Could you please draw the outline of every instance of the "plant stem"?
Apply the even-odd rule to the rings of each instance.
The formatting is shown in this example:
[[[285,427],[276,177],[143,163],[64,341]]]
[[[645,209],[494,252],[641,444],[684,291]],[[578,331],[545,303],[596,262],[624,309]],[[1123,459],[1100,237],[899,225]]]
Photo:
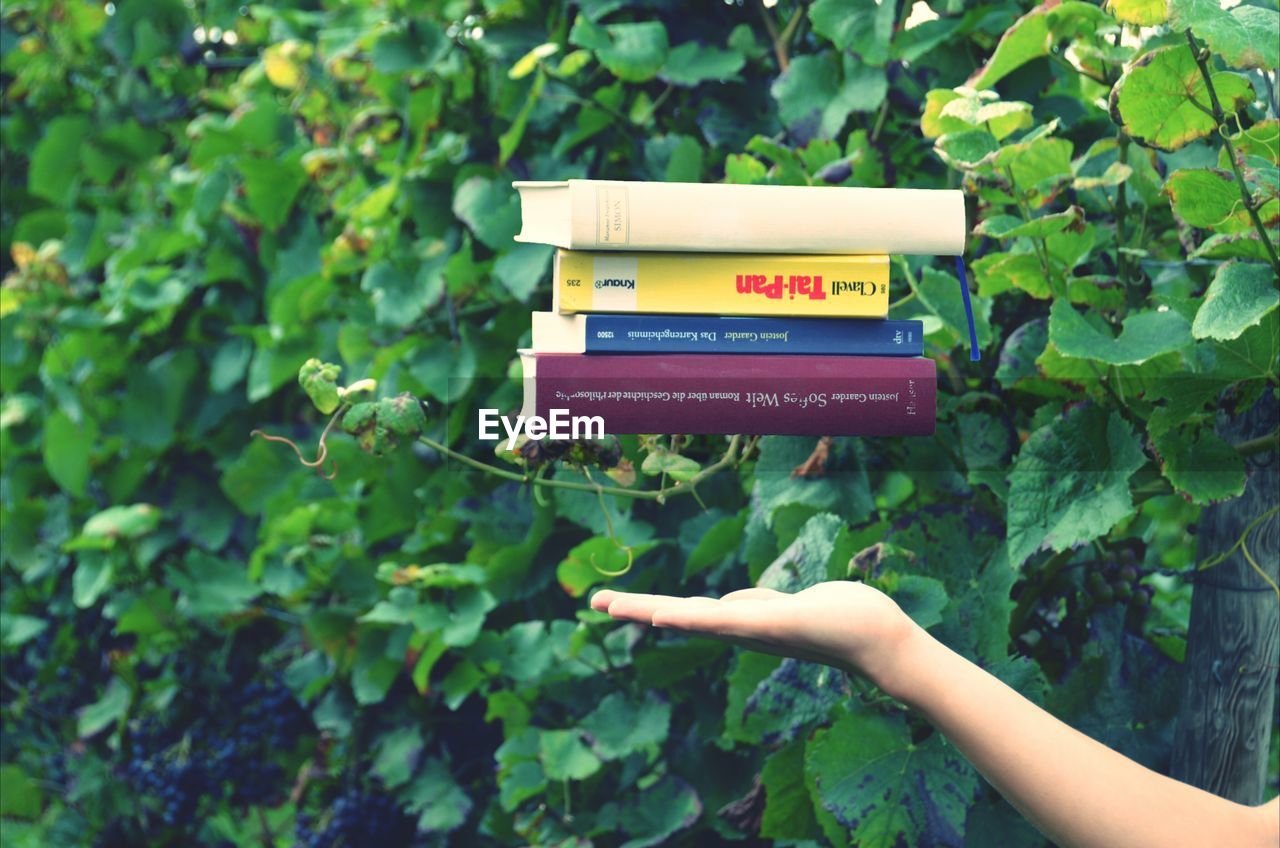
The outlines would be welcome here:
[[[1232,446],[1242,456],[1248,456],[1269,451],[1275,449],[1280,441],[1280,428],[1275,428],[1268,434],[1241,442]]]
[[[1186,29],[1185,34],[1188,44],[1206,87],[1211,103],[1211,113],[1216,123],[1216,129],[1225,147],[1231,167],[1240,190],[1243,204],[1269,257],[1270,262],[1278,275],[1280,275],[1280,257],[1270,239],[1250,194],[1247,184],[1238,164],[1234,147],[1229,136],[1223,129],[1226,122],[1226,118],[1212,81],[1212,75],[1208,65],[1208,51],[1199,48],[1190,29]]]
[[[1058,293],[1049,260],[1047,245],[1044,237],[1031,237],[1032,244],[1051,292],[1065,300],[1067,296],[1066,292]],[[1030,209],[1020,193],[1009,166],[1005,166],[1004,173],[1009,182],[1011,191],[1023,220],[1029,224],[1032,220]]]
[[[1117,199],[1116,206],[1117,268],[1122,285],[1129,287],[1129,262],[1124,250],[1128,243],[1127,224],[1128,207],[1127,196],[1127,181],[1120,183],[1117,190]],[[1118,135],[1118,147],[1117,160],[1122,164],[1127,164],[1130,139],[1121,129]]]
[[[895,301],[889,304],[888,310],[891,312],[897,307],[899,307],[907,303],[916,298],[916,293],[912,291]]]
[[[542,487],[582,491],[648,500],[663,503],[668,497],[692,493],[698,483],[731,465],[737,457],[742,435],[733,435],[725,452],[716,462],[703,468],[689,480],[656,489],[635,490],[595,483],[582,483],[537,477],[528,472],[520,473],[497,467],[457,452],[427,436],[421,434],[419,441],[450,458],[490,475],[515,482]]]
[[[763,0],[759,0],[758,5],[759,11],[772,45],[780,72],[785,72],[789,65],[788,43],[798,23],[799,14],[803,12],[802,6],[788,23],[782,34],[778,31],[768,7],[765,6]]]

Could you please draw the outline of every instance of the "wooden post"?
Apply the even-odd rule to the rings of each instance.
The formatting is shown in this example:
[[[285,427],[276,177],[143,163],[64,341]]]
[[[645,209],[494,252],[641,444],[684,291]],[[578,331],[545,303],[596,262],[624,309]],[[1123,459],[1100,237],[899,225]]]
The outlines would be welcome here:
[[[1176,726],[1171,766],[1171,776],[1235,801],[1253,806],[1264,801],[1270,739],[1277,701],[1277,670],[1280,665],[1280,600],[1238,550],[1226,561],[1197,575],[1189,626],[1184,688]],[[1280,503],[1280,457],[1273,448],[1245,459],[1251,471],[1245,492],[1238,498],[1206,508],[1198,525],[1197,562],[1231,548],[1250,523]],[[1272,515],[1252,530],[1246,543],[1255,561],[1275,581],[1280,583],[1280,515]],[[1219,429],[1222,436],[1233,442],[1274,432],[1277,417],[1275,400],[1265,397],[1253,409]]]

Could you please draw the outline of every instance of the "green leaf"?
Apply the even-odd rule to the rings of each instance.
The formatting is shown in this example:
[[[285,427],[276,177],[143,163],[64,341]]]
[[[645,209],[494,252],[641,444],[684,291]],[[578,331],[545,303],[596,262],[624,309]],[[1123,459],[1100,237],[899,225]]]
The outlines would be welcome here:
[[[301,153],[296,153],[283,158],[269,159],[246,157],[237,162],[243,179],[246,198],[250,209],[266,229],[273,231],[278,230],[285,222],[301,190],[308,180],[307,173],[300,163]]]
[[[840,86],[840,64],[837,55],[828,51],[818,54],[798,56],[791,60],[786,71],[772,83],[770,91],[777,104],[779,117],[787,127],[792,127],[811,120],[820,120],[822,114],[836,96]]]
[[[1080,33],[1091,33],[1107,19],[1099,8],[1089,3],[1067,0],[1058,4],[1043,3],[1024,15],[1005,31],[987,63],[970,78],[966,85],[974,89],[988,89],[1029,61],[1048,55],[1059,40]]]
[[[642,792],[625,794],[621,800],[608,803],[600,811],[598,821],[601,826],[632,836],[619,848],[649,848],[671,844],[670,836],[693,825],[703,813],[703,805],[694,789],[681,779],[670,775],[666,775]]]
[[[690,458],[664,450],[656,450],[649,453],[645,458],[641,466],[641,470],[645,475],[654,476],[665,474],[677,481],[686,482],[694,477],[701,469],[699,463]]]
[[[725,171],[726,181],[732,184],[758,184],[765,182],[767,175],[767,169],[761,161],[747,154],[730,154],[725,160]]]
[[[1256,156],[1273,165],[1280,165],[1280,119],[1272,118],[1256,122],[1245,131],[1232,136],[1233,145],[1236,154],[1243,157]],[[1218,168],[1230,169],[1230,156],[1225,145],[1219,150]]]
[[[635,751],[659,747],[666,740],[671,716],[671,705],[649,692],[638,704],[621,693],[614,692],[606,696],[595,709],[582,718],[579,726],[591,735],[594,749],[600,758],[607,761],[624,757]]]
[[[536,290],[539,284],[547,278],[555,249],[547,245],[520,243],[509,247],[500,255],[494,264],[493,274],[508,292],[519,302],[527,302]]]
[[[1058,552],[1103,535],[1134,510],[1128,480],[1146,461],[1137,437],[1121,416],[1090,405],[1076,408],[1035,431],[1024,444],[1011,471],[1007,513],[1009,561],[1016,568],[1043,546]]]
[[[761,817],[759,834],[762,838],[795,840],[816,838],[819,832],[811,798],[804,779],[804,762],[805,740],[799,739],[768,756],[759,778],[765,791],[765,807]]]
[[[1026,292],[1035,298],[1046,299],[1050,297],[1051,289],[1039,259],[1034,253],[988,253],[974,262],[970,266],[977,281],[979,295],[990,297],[1016,288]]]
[[[44,802],[43,791],[18,764],[5,764],[0,767],[0,816],[7,820],[18,819],[31,821],[39,818]],[[17,828],[10,822],[6,827],[12,833]]]
[[[134,504],[127,506],[114,506],[97,513],[86,521],[81,532],[83,536],[89,537],[134,539],[152,532],[158,525],[162,514],[157,508],[149,504]]]
[[[0,644],[4,647],[17,647],[34,638],[47,629],[50,621],[29,615],[0,612]]]
[[[983,220],[974,230],[974,234],[1003,239],[1022,237],[1043,238],[1070,228],[1083,229],[1083,210],[1078,206],[1073,205],[1063,212],[1049,214],[1026,221],[1016,217],[1007,215],[999,215]]]
[[[1036,7],[1013,23],[1002,35],[987,63],[970,78],[968,85],[975,89],[989,88],[1025,63],[1048,54],[1052,42],[1047,4]]]
[[[60,410],[55,410],[46,419],[43,430],[43,457],[45,466],[53,480],[67,493],[76,496],[84,496],[90,473],[90,453],[98,431],[91,419],[85,419],[78,425]]]
[[[78,608],[85,609],[93,606],[104,592],[112,585],[115,570],[113,557],[99,551],[86,550],[78,553],[76,569],[72,576],[73,601]]]
[[[942,612],[950,601],[946,588],[940,580],[918,575],[904,575],[896,579],[893,589],[888,593],[904,612],[920,627],[927,629],[942,621]]]
[[[1084,734],[1150,768],[1160,768],[1167,759],[1173,735],[1174,719],[1182,702],[1181,663],[1176,663],[1154,649],[1149,639],[1126,632],[1123,610],[1117,606],[1096,611],[1090,616],[1089,627],[1094,636],[1082,647],[1080,661],[1051,691],[1045,707],[1054,715],[1071,716],[1071,723]],[[1190,611],[1186,607],[1178,618],[1184,622]]]
[[[505,166],[518,148],[523,137],[530,117],[538,104],[547,80],[547,74],[540,70],[536,76],[523,105],[511,125],[499,138],[499,155],[498,162],[499,166]]]
[[[1134,25],[1151,27],[1163,23],[1169,16],[1169,0],[1107,0],[1106,7],[1119,21]]]
[[[402,258],[398,261],[384,260],[369,266],[361,280],[361,290],[369,295],[377,323],[393,327],[407,327],[418,321],[430,306],[440,299],[444,291],[444,279],[441,273],[442,261],[425,262],[420,265]]]
[[[746,515],[738,515],[721,519],[699,537],[697,543],[689,553],[684,567],[683,578],[685,580],[722,562],[735,554],[742,542],[742,535],[746,521]]]
[[[1015,131],[1030,127],[1033,122],[1032,107],[1029,103],[1017,101],[1003,102],[994,99],[995,95],[991,91],[975,92],[970,96],[960,96],[943,104],[937,120],[944,121],[959,121],[966,127],[986,129],[998,140],[1005,138]]]
[[[1162,354],[1179,350],[1192,342],[1191,330],[1187,320],[1173,310],[1163,311],[1152,310],[1132,313],[1124,319],[1119,337],[1112,337],[1109,329],[1087,319],[1066,302],[1058,300],[1050,307],[1049,340],[1062,355],[1117,365],[1140,364]]]
[[[1129,66],[1112,89],[1109,100],[1111,116],[1137,143],[1171,152],[1216,130],[1216,123],[1210,111],[1210,98],[1194,57],[1187,45],[1176,45],[1151,51]],[[1228,72],[1215,72],[1211,77],[1224,113],[1229,116],[1253,101],[1253,87],[1244,76]]]
[[[995,376],[1000,385],[1007,389],[1029,381],[1039,376],[1035,362],[1044,350],[1047,343],[1047,322],[1043,319],[1036,319],[1023,324],[1010,333],[1001,349]]]
[[[1089,190],[1117,186],[1127,182],[1134,172],[1133,166],[1115,160],[1109,164],[1102,174],[1095,176],[1078,176],[1073,180],[1072,185],[1076,190]]]
[[[771,746],[797,738],[815,724],[822,722],[849,697],[848,682],[844,675],[828,666],[786,658],[754,687],[742,705],[742,713],[726,715],[726,735],[738,740]]]
[[[426,762],[418,774],[404,791],[402,796],[409,811],[418,817],[418,830],[423,833],[448,833],[463,825],[473,806],[473,802],[456,781],[445,762],[433,757]]]
[[[298,468],[296,460],[292,453],[258,438],[248,445],[235,460],[227,465],[220,481],[220,487],[229,500],[244,514],[256,516],[261,513],[269,499],[288,484],[290,473]]]
[[[579,732],[575,730],[550,730],[541,732],[539,739],[539,758],[547,777],[552,780],[582,780],[596,773],[601,767],[601,762],[584,743]]]
[[[77,735],[81,738],[86,738],[94,735],[115,723],[127,713],[132,698],[129,686],[120,678],[113,675],[104,694],[98,701],[83,708],[79,712],[77,720]]]
[[[357,705],[368,705],[381,703],[385,698],[391,686],[403,670],[403,647],[398,653],[392,649],[398,645],[391,641],[391,632],[381,628],[362,628],[357,635],[356,657],[351,676],[351,686]]]
[[[1212,340],[1212,367],[1209,372],[1218,379],[1230,381],[1250,379],[1274,379],[1276,372],[1276,361],[1280,353],[1280,313],[1273,312],[1264,317],[1260,324],[1246,329],[1238,338],[1227,341]]]
[[[670,50],[659,76],[670,83],[685,87],[692,87],[709,80],[723,81],[736,78],[745,63],[745,56],[739,51],[706,46],[690,41],[681,44]]]
[[[1238,231],[1251,227],[1251,222],[1244,207],[1239,188],[1231,172],[1211,169],[1180,169],[1170,175],[1163,190],[1169,196],[1174,213],[1190,226],[1214,229],[1221,231]]]
[[[937,733],[918,745],[913,743],[904,719],[864,711],[842,715],[831,727],[816,731],[805,753],[805,771],[811,776],[820,805],[832,815],[860,848],[892,848],[897,845],[932,844],[947,845],[960,843],[966,813],[978,788],[977,774]]]
[[[455,215],[466,224],[480,241],[492,250],[504,252],[511,248],[513,239],[520,227],[520,212],[518,196],[509,183],[480,176],[473,176],[457,186],[453,198],[452,208]]]
[[[1033,206],[1043,205],[1053,194],[1055,185],[1072,177],[1071,159],[1073,150],[1071,142],[1065,139],[1051,136],[1041,136],[1031,140],[1004,145],[994,159],[994,165],[1001,168],[1007,168],[1017,188],[1032,193],[1031,201]]]
[[[975,170],[988,164],[999,149],[999,143],[991,133],[984,129],[964,129],[958,131],[950,132],[940,137],[935,144],[935,149],[944,162],[959,170]]]
[[[1266,261],[1270,258],[1265,246],[1256,231],[1223,233],[1212,236],[1204,242],[1191,254],[1191,258],[1204,259],[1248,259]],[[1280,243],[1280,232],[1271,229],[1269,236],[1273,244]]]
[[[961,132],[972,128],[971,124],[961,118],[943,114],[944,108],[949,104],[965,96],[951,89],[933,89],[927,92],[921,122],[921,131],[925,138],[934,139],[951,132]]]
[[[922,303],[943,322],[944,326],[956,336],[958,341],[964,344],[968,343],[968,324],[959,280],[950,273],[927,267],[922,273],[916,291]],[[970,295],[979,347],[985,347],[991,343],[992,335],[989,319],[992,305],[989,299],[976,295]]]
[[[556,575],[560,586],[572,597],[581,597],[590,587],[612,579],[606,572],[620,572],[627,568],[629,562],[633,565],[642,555],[655,546],[656,542],[645,542],[631,546],[630,555],[611,538],[595,535],[572,548],[557,567]]]
[[[449,44],[440,28],[428,19],[418,16],[398,24],[393,24],[385,29],[372,47],[371,57],[374,68],[380,73],[394,75],[429,70]]]
[[[1191,331],[1195,338],[1228,341],[1239,337],[1246,329],[1260,323],[1265,316],[1280,306],[1280,292],[1276,289],[1274,273],[1270,266],[1232,261],[1219,266],[1192,323]]]
[[[1152,437],[1152,443],[1160,462],[1161,470],[1176,490],[1194,503],[1204,505],[1236,497],[1243,493],[1246,480],[1244,461],[1238,452],[1208,428],[1202,427],[1173,428]]]
[[[830,40],[839,50],[851,50],[869,65],[883,66],[888,58],[889,44],[893,33],[896,7],[892,4],[878,3],[873,0],[816,0],[809,9],[809,18],[816,33]]]
[[[570,44],[594,51],[598,60],[619,79],[628,82],[644,82],[655,77],[663,67],[668,55],[668,36],[665,26],[659,22],[622,23],[599,26],[579,14],[569,35]]]
[[[1275,69],[1280,63],[1280,10],[1243,3],[1227,10],[1216,0],[1169,0],[1170,27],[1179,31],[1190,28],[1196,36],[1206,41],[1210,49],[1224,58],[1228,65],[1265,71]]]
[[[77,193],[81,177],[79,162],[82,142],[92,127],[90,119],[80,115],[60,115],[50,120],[40,140],[32,152],[27,177],[28,192],[59,206],[69,206]]]
[[[341,403],[341,399],[337,382],[341,372],[341,366],[310,358],[300,368],[298,374],[298,382],[320,412],[327,415],[333,413]]]
[[[782,506],[801,504],[812,508],[814,512],[830,512],[850,522],[861,521],[871,514],[874,504],[866,474],[855,456],[842,450],[848,443],[837,443],[828,459],[826,475],[810,478],[792,475],[792,471],[810,457],[815,440],[801,437],[765,436],[759,442],[759,454],[751,496],[751,517],[747,532],[762,519],[764,527],[772,528],[774,515]]]
[[[791,593],[799,591],[828,579],[828,563],[834,551],[834,541],[842,523],[837,516],[825,512],[810,517],[801,528],[794,541],[766,568],[757,581],[758,586]]]
[[[1011,595],[1012,588],[1020,573],[1009,562],[1007,545],[1000,545],[981,565],[980,576],[957,589],[951,603],[944,612],[943,619],[936,631],[940,640],[984,665],[993,666],[1009,658],[1010,642],[1009,624],[1014,605]]]
[[[183,593],[184,611],[194,616],[212,618],[244,611],[263,590],[251,580],[244,564],[211,556],[197,549],[187,556],[183,571],[172,573],[170,577],[173,585]]]
[[[380,736],[374,746],[374,755],[371,770],[386,786],[394,788],[406,783],[411,777],[424,746],[424,741],[420,730],[416,725],[408,724],[390,730]]]

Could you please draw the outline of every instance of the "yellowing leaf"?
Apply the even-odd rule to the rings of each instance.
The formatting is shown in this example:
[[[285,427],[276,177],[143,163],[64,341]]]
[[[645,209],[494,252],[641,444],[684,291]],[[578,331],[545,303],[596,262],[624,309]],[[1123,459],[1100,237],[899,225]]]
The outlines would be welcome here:
[[[298,88],[303,78],[303,70],[301,65],[310,56],[311,50],[310,46],[294,40],[290,40],[267,47],[263,54],[263,64],[266,75],[272,84],[280,88],[291,90]]]
[[[1210,99],[1198,66],[1188,46],[1176,45],[1155,50],[1144,55],[1128,68],[1113,88],[1109,100],[1111,116],[1138,144],[1172,152],[1196,139],[1206,137],[1216,129],[1216,123],[1210,112]],[[1230,72],[1212,73],[1212,80],[1224,113],[1230,115],[1253,100],[1253,89],[1246,77]]]
[[[515,80],[522,79],[534,70],[540,60],[551,56],[559,51],[559,45],[550,42],[539,45],[529,51],[512,65],[507,75],[509,79]]]
[[[1106,7],[1121,22],[1143,26],[1154,26],[1164,22],[1169,16],[1169,5],[1168,0],[1108,0]]]

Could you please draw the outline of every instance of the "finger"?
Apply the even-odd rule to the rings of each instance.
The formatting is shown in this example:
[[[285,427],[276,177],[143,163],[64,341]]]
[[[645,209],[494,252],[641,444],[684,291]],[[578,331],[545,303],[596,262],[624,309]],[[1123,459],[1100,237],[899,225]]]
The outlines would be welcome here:
[[[731,636],[735,637],[771,641],[774,629],[772,623],[777,608],[772,601],[744,599],[736,602],[689,603],[663,605],[651,614],[651,623],[656,627],[673,628],[692,633],[722,637]]]
[[[755,600],[762,600],[766,601],[783,599],[791,596],[787,593],[770,588],[758,587],[733,591],[723,596],[719,600],[726,601]]]
[[[592,609],[598,611],[607,611],[609,605],[620,593],[615,590],[607,589],[601,589],[592,596],[589,602]]]
[[[705,597],[683,597],[636,593],[619,593],[609,604],[607,610],[612,617],[649,624],[655,611],[663,607],[686,606],[697,606],[720,603],[717,600]]]

